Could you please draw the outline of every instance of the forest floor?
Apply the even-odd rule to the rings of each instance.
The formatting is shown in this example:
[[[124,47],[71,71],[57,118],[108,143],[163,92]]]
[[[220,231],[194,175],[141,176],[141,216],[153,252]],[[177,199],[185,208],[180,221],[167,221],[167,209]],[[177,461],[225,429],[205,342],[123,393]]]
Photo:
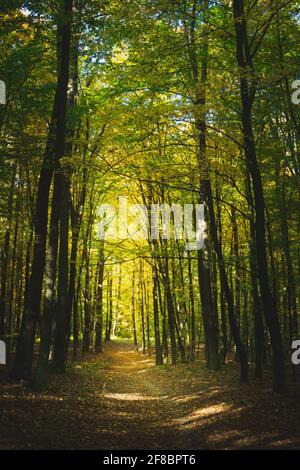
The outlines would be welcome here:
[[[300,386],[292,385],[287,395],[283,397],[273,394],[268,380],[261,383],[253,380],[249,385],[240,385],[238,379],[238,366],[234,363],[226,365],[220,372],[209,372],[201,360],[191,364],[180,364],[173,366],[154,367],[153,358],[134,351],[130,345],[124,342],[113,341],[106,345],[103,355],[88,355],[78,363],[70,366],[66,375],[51,374],[48,392],[35,394],[25,385],[18,386],[0,382],[0,449],[169,449],[267,449],[300,448]]]

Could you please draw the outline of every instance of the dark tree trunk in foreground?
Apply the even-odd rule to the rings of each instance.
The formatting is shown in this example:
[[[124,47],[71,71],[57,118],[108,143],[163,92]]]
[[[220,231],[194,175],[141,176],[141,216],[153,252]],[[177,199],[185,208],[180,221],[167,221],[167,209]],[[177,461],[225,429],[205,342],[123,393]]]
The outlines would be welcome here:
[[[269,331],[273,353],[273,389],[277,392],[284,392],[286,388],[284,356],[284,351],[278,318],[274,300],[270,288],[268,269],[266,241],[265,226],[265,205],[262,180],[256,153],[256,147],[252,125],[252,108],[255,97],[256,88],[255,75],[249,41],[244,5],[244,0],[233,0],[233,10],[236,39],[236,50],[237,62],[240,69],[240,88],[242,111],[242,120],[245,154],[247,166],[252,181],[254,197],[255,221],[256,246],[258,275],[263,305],[264,314]]]
[[[45,261],[47,236],[48,214],[49,195],[53,172],[54,168],[60,157],[64,155],[64,149],[66,130],[66,119],[67,93],[69,76],[72,12],[73,0],[65,0],[61,2],[62,9],[58,29],[58,58],[59,64],[57,85],[54,104],[45,153],[39,179],[34,224],[35,231],[34,250],[27,296],[20,333],[17,345],[15,360],[12,375],[15,380],[19,380],[23,378],[29,379],[31,375],[33,351],[37,322],[40,317],[40,308]]]

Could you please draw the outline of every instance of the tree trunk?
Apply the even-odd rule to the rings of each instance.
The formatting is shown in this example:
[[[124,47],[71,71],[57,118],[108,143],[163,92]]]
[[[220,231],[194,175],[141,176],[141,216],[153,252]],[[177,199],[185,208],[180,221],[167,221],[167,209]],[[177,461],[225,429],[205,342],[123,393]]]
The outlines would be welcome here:
[[[85,253],[85,274],[84,297],[84,320],[83,339],[82,350],[83,354],[89,352],[90,350],[91,337],[92,323],[91,300],[91,287],[90,283],[91,279],[90,270],[90,250],[87,246],[89,240],[86,240]]]
[[[52,337],[52,324],[54,315],[55,299],[55,291],[57,264],[58,238],[58,224],[59,218],[58,203],[60,198],[58,176],[56,173],[54,180],[54,184],[52,204],[50,226],[49,243],[46,261],[46,268],[45,272],[46,282],[46,286],[43,316],[41,322],[41,337],[38,364],[34,377],[33,385],[36,390],[43,390],[47,388],[47,375],[48,363]]]
[[[153,309],[154,323],[155,343],[156,361],[156,365],[162,365],[163,363],[162,349],[161,345],[160,334],[159,315],[158,304],[158,288],[157,284],[158,284],[157,270],[155,266],[154,265],[152,269],[153,291]]]
[[[171,289],[169,273],[169,269],[168,258],[166,254],[165,260],[163,276],[163,281],[166,303],[167,310],[168,318],[167,316],[169,334],[170,338],[171,348],[171,363],[174,365],[177,361],[177,353],[176,334],[175,336],[176,330],[176,326],[175,324],[176,320],[174,306]]]
[[[163,357],[168,358],[168,335],[167,328],[166,309],[166,304],[165,297],[163,300],[162,296],[162,292],[161,285],[158,277],[157,280],[158,295],[160,310],[162,318],[162,347]]]
[[[228,308],[228,312],[229,322],[233,339],[236,346],[238,359],[239,359],[241,369],[241,373],[240,377],[242,383],[248,383],[248,362],[246,350],[240,336],[240,332],[236,320],[234,308],[234,302],[232,292],[230,288],[226,272],[225,270],[224,259],[221,245],[217,235],[217,228],[216,226],[210,182],[208,180],[207,185],[207,197],[209,212],[209,216],[212,239],[215,251],[217,255],[220,274],[220,278]]]
[[[142,343],[142,353],[145,354],[146,350],[146,342],[145,321],[145,315],[144,302],[143,281],[143,274],[142,263],[140,263],[140,271],[139,288],[140,308],[141,323]]]
[[[235,264],[235,313],[237,325],[240,330],[241,324],[241,272],[240,267],[239,244],[239,239],[237,221],[235,208],[232,206],[231,215],[232,224],[233,238],[233,249]]]
[[[107,284],[108,289],[107,306],[107,315],[106,328],[105,341],[110,341],[111,339],[112,322],[113,308],[113,284],[112,273],[110,273]]]
[[[202,58],[201,63],[201,69],[199,70],[195,36],[195,29],[197,14],[197,0],[193,2],[191,21],[189,33],[190,48],[189,48],[192,77],[194,82],[195,90],[194,104],[200,111],[195,114],[195,124],[197,136],[197,158],[200,177],[199,181],[198,204],[207,204],[207,194],[209,174],[206,153],[206,125],[205,118],[206,88],[208,61],[208,43],[207,24],[204,25],[204,33],[201,54]],[[202,249],[197,251],[198,261],[198,278],[201,302],[205,341],[207,367],[212,370],[218,370],[220,367],[218,340],[218,321],[217,312],[213,301],[211,280],[210,253],[210,242],[208,234],[208,213],[206,205],[204,209],[204,219],[205,229]],[[204,1],[204,14],[207,20],[209,1]]]
[[[58,52],[59,70],[54,104],[45,153],[39,180],[34,223],[35,233],[34,250],[26,304],[24,311],[21,329],[18,341],[12,376],[15,380],[29,379],[31,375],[33,349],[37,322],[40,316],[40,308],[45,261],[47,233],[49,195],[53,172],[55,166],[60,157],[64,155],[64,149],[66,130],[66,120],[67,92],[69,76],[72,12],[73,0],[63,0],[61,4],[62,13],[58,27]]]
[[[136,329],[135,310],[135,274],[133,269],[132,278],[132,288],[131,307],[132,321],[133,341],[134,347],[137,351],[138,349],[137,333]]]
[[[196,337],[195,334],[195,304],[193,284],[192,265],[191,258],[189,250],[187,253],[188,261],[188,270],[189,286],[189,290],[190,312],[190,334],[189,357],[192,362],[193,361],[195,360]]]
[[[15,187],[16,171],[16,166],[15,164],[12,170],[12,175],[10,187],[8,200],[7,219],[7,230],[5,231],[4,244],[3,249],[1,253],[1,277],[0,300],[0,339],[4,337],[5,333],[6,302],[7,280],[8,264],[10,243],[10,239],[12,223],[12,215],[13,199]]]
[[[260,306],[261,305],[259,296],[257,280],[257,256],[255,242],[255,232],[253,208],[253,201],[251,187],[250,176],[246,175],[246,194],[250,211],[250,239],[249,243],[250,257],[250,267],[251,285],[253,304],[254,328],[255,354],[255,376],[260,379],[263,377],[263,362],[264,340],[264,330],[262,314]]]
[[[69,218],[69,182],[62,171],[59,175],[60,192],[61,198],[59,212],[59,237],[60,241],[59,248],[58,284],[58,292],[56,308],[56,324],[53,363],[54,369],[60,372],[64,372],[66,363],[67,355],[66,347],[68,330],[67,319],[68,282],[69,263],[68,254],[68,240]]]
[[[269,331],[273,353],[273,389],[277,392],[284,392],[286,389],[284,353],[278,318],[270,288],[268,270],[265,228],[265,203],[261,175],[256,154],[256,147],[252,125],[252,108],[255,97],[256,86],[254,79],[255,73],[250,52],[246,16],[245,18],[244,0],[233,0],[233,11],[236,36],[236,50],[237,62],[240,69],[240,87],[242,111],[242,123],[245,153],[247,168],[251,176],[253,187],[255,215],[255,224],[257,263],[259,281],[262,298],[264,313]],[[247,76],[246,72],[252,75],[252,84]]]
[[[96,329],[95,350],[96,353],[102,353],[102,341],[103,319],[103,293],[104,271],[105,262],[104,255],[104,239],[100,243],[99,253],[98,258],[99,256],[98,267],[98,277],[97,296],[96,303],[97,307],[96,320],[96,324],[95,331]]]

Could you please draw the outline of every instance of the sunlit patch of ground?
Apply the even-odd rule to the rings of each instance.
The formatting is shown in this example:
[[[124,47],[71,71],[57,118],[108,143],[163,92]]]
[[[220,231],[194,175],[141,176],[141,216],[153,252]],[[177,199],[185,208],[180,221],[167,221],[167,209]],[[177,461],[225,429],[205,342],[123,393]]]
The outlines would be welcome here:
[[[187,425],[191,426],[196,426],[201,419],[209,417],[217,417],[217,415],[222,414],[232,409],[232,405],[224,403],[220,403],[218,404],[204,407],[200,408],[185,416],[179,418],[175,418],[170,425],[181,425],[185,426]]]
[[[156,400],[160,400],[161,398],[162,397],[154,396],[149,396],[141,394],[135,393],[104,393],[102,396],[105,398],[109,399],[125,401],[143,401]]]
[[[228,364],[219,372],[208,371],[201,359],[194,363],[155,367],[152,358],[136,352],[127,344],[113,342],[106,345],[104,354],[87,356],[77,364],[70,365],[66,375],[50,375],[50,385],[47,393],[32,393],[27,385],[15,386],[2,382],[0,386],[0,449],[195,449],[300,448],[300,398],[299,387],[291,383],[289,393],[283,397],[273,394],[270,387],[270,377],[261,383],[252,379],[249,385],[240,385],[238,378],[239,373],[237,363]]]

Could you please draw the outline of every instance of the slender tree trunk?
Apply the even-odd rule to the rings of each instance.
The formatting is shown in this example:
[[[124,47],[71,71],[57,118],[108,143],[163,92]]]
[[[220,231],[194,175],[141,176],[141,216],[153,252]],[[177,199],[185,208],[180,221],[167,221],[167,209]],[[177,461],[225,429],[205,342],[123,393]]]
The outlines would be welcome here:
[[[112,331],[112,335],[115,336],[119,317],[120,313],[120,305],[121,295],[122,275],[122,268],[121,264],[119,265],[118,266],[118,281],[117,286],[115,289],[116,302],[115,309],[115,314],[113,322]]]
[[[236,216],[236,212],[234,207],[232,207],[231,216],[232,223],[233,239],[233,250],[235,262],[235,312],[237,324],[238,328],[240,328],[241,320],[241,275],[240,265],[239,244],[239,239],[237,221]]]
[[[132,324],[133,338],[133,342],[135,350],[138,350],[137,332],[136,329],[135,310],[135,275],[134,270],[133,268],[132,279],[132,287],[131,304]]]
[[[279,168],[277,168],[277,188],[279,200],[280,212],[279,211],[281,229],[282,239],[282,243],[284,255],[287,271],[287,282],[288,304],[288,308],[289,314],[291,318],[292,330],[292,339],[297,339],[298,331],[297,306],[296,295],[296,287],[294,271],[292,260],[290,252],[290,241],[287,217],[288,210],[286,201],[285,178],[284,176],[282,183],[280,185],[279,176]]]
[[[212,239],[215,251],[217,255],[220,274],[220,278],[228,308],[228,312],[229,322],[233,339],[237,349],[237,355],[240,363],[241,371],[240,380],[245,383],[248,382],[248,360],[246,350],[240,336],[240,332],[236,320],[234,308],[234,302],[232,292],[230,288],[227,275],[225,270],[224,259],[221,245],[218,238],[213,205],[210,182],[208,182],[207,194],[207,198],[209,210],[209,216]]]
[[[78,357],[79,339],[79,322],[78,301],[78,296],[75,296],[73,300],[73,361],[77,361]]]
[[[17,197],[15,205],[15,222],[13,242],[12,249],[11,260],[10,281],[8,301],[7,330],[8,337],[7,340],[7,363],[10,364],[10,355],[12,347],[13,342],[14,326],[14,313],[13,305],[15,286],[15,276],[17,276],[16,269],[17,246],[18,238],[19,224],[20,220],[21,200],[21,193],[22,175],[19,175],[19,182],[17,188]]]
[[[176,320],[173,300],[172,297],[171,287],[170,283],[169,270],[168,258],[166,255],[165,260],[163,278],[164,287],[166,303],[168,316],[168,327],[170,339],[171,347],[171,361],[173,365],[177,363],[177,355],[176,332],[176,323],[175,325]]]
[[[58,238],[58,223],[59,219],[58,202],[60,198],[58,176],[56,173],[54,180],[54,184],[52,204],[50,226],[49,243],[46,261],[45,278],[46,276],[46,285],[43,316],[41,322],[41,338],[38,362],[34,377],[33,385],[36,390],[42,390],[47,388],[47,377],[48,363],[52,337],[52,325],[54,316],[55,300],[55,291],[57,264]]]
[[[168,336],[167,327],[166,310],[166,306],[165,297],[163,300],[162,296],[162,292],[161,285],[158,277],[157,280],[158,296],[160,309],[162,320],[162,347],[163,357],[168,358]]]
[[[249,244],[250,258],[250,267],[251,285],[253,304],[254,327],[255,347],[255,376],[260,379],[263,377],[263,361],[264,339],[264,329],[258,288],[257,279],[257,256],[255,242],[255,232],[253,208],[253,201],[251,187],[250,176],[246,175],[246,193],[248,202],[248,206],[250,210],[250,240]]]
[[[68,351],[71,332],[72,311],[75,297],[76,275],[76,267],[78,246],[78,242],[85,202],[86,190],[86,185],[85,176],[83,178],[83,187],[79,198],[78,205],[72,201],[71,188],[69,186],[69,206],[71,225],[72,237],[70,258],[69,279],[67,302],[67,310],[66,314],[67,322],[67,342],[66,347]],[[80,28],[78,20],[76,25],[73,29],[73,34],[71,48],[71,62],[70,66],[71,74],[71,89],[68,98],[68,110],[70,113],[74,112],[76,105],[76,99],[78,95],[78,68],[79,28]],[[66,155],[72,156],[74,149],[74,145],[73,143],[76,132],[76,128],[80,128],[80,121],[74,124],[68,123],[67,132]],[[79,0],[74,0],[74,12],[79,10]],[[73,356],[74,354],[74,347],[75,337],[73,340]],[[82,173],[85,175],[86,169]]]
[[[188,250],[187,254],[188,260],[188,269],[189,285],[189,289],[190,311],[190,344],[189,357],[191,361],[194,361],[195,359],[196,337],[195,332],[195,304],[193,284],[192,264],[191,259],[190,253]]]
[[[0,339],[4,337],[5,333],[6,302],[7,280],[8,264],[10,243],[10,239],[12,223],[12,215],[13,199],[15,187],[16,171],[16,165],[13,166],[12,173],[11,181],[8,200],[7,221],[7,230],[5,231],[4,244],[3,249],[1,253],[1,276],[0,299]]]
[[[102,353],[102,341],[103,319],[103,293],[104,271],[105,262],[104,253],[104,239],[100,243],[99,251],[98,272],[97,300],[96,306],[97,310],[96,317],[96,324],[95,331],[96,329],[95,350],[96,353]]]
[[[76,284],[76,267],[78,246],[79,230],[78,225],[72,222],[72,239],[71,243],[70,264],[69,285],[68,289],[67,308],[67,313],[68,335],[68,344],[70,339],[71,331],[71,324],[73,305],[75,300]],[[74,351],[74,344],[73,349]],[[71,219],[72,221],[72,216]]]
[[[13,349],[15,346],[15,340],[16,332],[19,332],[19,328],[20,324],[23,301],[23,262],[24,240],[25,236],[24,231],[24,221],[25,223],[24,214],[24,209],[23,204],[21,210],[22,216],[21,214],[22,219],[21,224],[21,237],[18,251],[18,255],[16,271],[17,271],[16,288],[15,312],[14,323]]]
[[[204,221],[205,225],[204,240],[202,249],[197,251],[198,259],[198,278],[201,302],[204,330],[206,354],[207,367],[212,370],[218,370],[220,367],[218,339],[218,320],[216,308],[213,302],[211,278],[210,253],[210,241],[208,233],[208,211],[206,205],[209,174],[206,152],[206,125],[205,118],[206,88],[208,61],[208,39],[207,24],[204,25],[204,34],[201,53],[201,68],[199,69],[195,35],[198,1],[194,0],[192,10],[189,32],[189,40],[190,44],[189,49],[191,68],[195,89],[195,93],[194,103],[200,111],[195,113],[195,124],[197,135],[198,147],[197,154],[198,166],[200,174],[198,200],[198,204],[205,204],[204,211]],[[209,2],[205,0],[204,5],[204,14],[207,20]]]
[[[140,263],[140,271],[139,288],[140,308],[141,323],[142,343],[142,354],[146,354],[146,340],[145,321],[145,313],[144,302],[143,281],[143,277],[144,273],[142,263]]]
[[[219,292],[220,306],[221,327],[222,335],[222,356],[221,358],[224,365],[226,358],[228,346],[227,323],[226,314],[226,305],[224,291],[223,284],[221,280],[221,275],[219,270],[220,288]],[[217,225],[216,229],[218,233],[219,244],[222,250],[222,221],[221,206],[219,202],[217,204]],[[216,188],[216,193],[217,201],[219,201],[220,197],[218,184]]]
[[[82,350],[83,354],[90,351],[91,335],[92,323],[91,300],[91,287],[90,283],[91,279],[90,272],[90,250],[86,245],[85,249],[86,253],[85,260],[85,274],[84,297],[84,322],[83,339]],[[86,244],[88,244],[88,240],[86,240]]]
[[[155,343],[156,361],[156,365],[162,365],[163,363],[162,349],[161,345],[160,334],[159,315],[158,304],[158,282],[157,269],[154,265],[152,269],[153,292],[153,309],[154,323]]]
[[[143,284],[143,288],[145,301],[146,321],[147,342],[147,350],[149,355],[151,355],[151,349],[150,330],[150,321],[149,302],[149,297],[147,287],[145,281]]]
[[[111,274],[108,279],[108,290],[107,309],[107,313],[106,330],[105,341],[110,341],[111,339],[112,322],[113,308],[113,284],[112,273],[109,274]]]
[[[69,262],[68,251],[69,208],[69,183],[62,171],[59,175],[60,192],[61,198],[60,204],[59,225],[59,237],[60,241],[59,246],[58,284],[58,291],[56,309],[56,324],[54,348],[53,365],[57,371],[64,372],[66,363],[67,355],[66,347],[68,336],[67,313],[68,285]]]

